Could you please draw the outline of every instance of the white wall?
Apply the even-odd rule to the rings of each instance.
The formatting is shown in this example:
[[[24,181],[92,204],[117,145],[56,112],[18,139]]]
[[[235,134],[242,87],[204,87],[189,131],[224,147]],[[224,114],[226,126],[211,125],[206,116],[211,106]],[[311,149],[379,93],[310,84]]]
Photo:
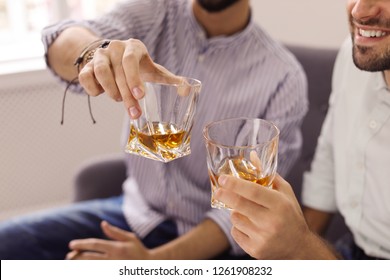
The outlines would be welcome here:
[[[0,75],[0,220],[15,215],[55,205],[70,203],[72,194],[72,177],[77,166],[90,157],[103,154],[121,152],[119,140],[124,112],[121,104],[113,102],[104,96],[92,99],[93,110],[98,124],[92,125],[89,118],[86,98],[69,94],[66,103],[65,126],[59,126],[63,86],[59,86],[47,70],[10,75]],[[251,0],[255,20],[259,23],[274,37],[284,42],[322,47],[338,47],[347,35],[347,24],[345,8],[345,1],[339,0]]]
[[[339,47],[341,43],[348,34],[346,6],[346,0],[251,0],[251,3],[255,20],[261,25],[274,37],[284,42],[319,47]]]
[[[84,160],[97,155],[121,152],[120,139],[122,124],[125,115],[123,105],[112,101],[105,96],[96,97],[91,100],[93,112],[97,123],[93,125],[88,112],[87,97],[69,93],[66,100],[64,125],[60,125],[63,87],[46,70],[7,75],[0,75],[0,220],[16,215],[43,208],[65,204],[71,201],[73,190],[72,181],[75,170]]]

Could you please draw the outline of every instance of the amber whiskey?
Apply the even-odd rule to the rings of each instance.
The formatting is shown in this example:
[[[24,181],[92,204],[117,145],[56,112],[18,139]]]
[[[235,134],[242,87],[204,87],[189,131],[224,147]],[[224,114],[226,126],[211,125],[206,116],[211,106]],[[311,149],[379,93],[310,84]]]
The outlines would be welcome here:
[[[170,123],[154,122],[147,124],[138,131],[132,124],[131,127],[126,150],[131,153],[136,153],[146,157],[166,162],[176,158],[182,156],[183,146],[189,146],[190,137],[187,137],[188,133],[184,130],[179,128],[175,125]]]
[[[219,169],[215,173],[209,170],[209,174],[211,185],[211,193],[212,191],[211,200],[211,205],[216,208],[226,208],[231,209],[230,207],[218,201],[214,197],[214,193],[218,187],[218,179],[222,174],[226,174],[235,176],[245,180],[250,181],[265,187],[270,187],[273,177],[272,175],[263,175],[260,167],[256,166],[249,160],[241,156],[226,158],[221,162]]]

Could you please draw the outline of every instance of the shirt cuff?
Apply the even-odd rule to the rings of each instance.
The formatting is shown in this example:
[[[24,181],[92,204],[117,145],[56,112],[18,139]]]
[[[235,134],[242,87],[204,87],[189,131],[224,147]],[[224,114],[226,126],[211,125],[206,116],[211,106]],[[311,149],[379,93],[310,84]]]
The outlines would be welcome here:
[[[83,26],[87,28],[91,29],[91,25],[86,21],[65,20],[46,27],[42,31],[42,42],[44,46],[44,57],[47,67],[58,81],[65,86],[68,86],[68,81],[66,81],[59,76],[53,70],[50,66],[48,62],[48,58],[47,54],[49,48],[62,32],[66,29],[73,26]],[[69,90],[73,92],[80,93],[84,93],[83,88],[77,83],[73,83],[69,85]]]

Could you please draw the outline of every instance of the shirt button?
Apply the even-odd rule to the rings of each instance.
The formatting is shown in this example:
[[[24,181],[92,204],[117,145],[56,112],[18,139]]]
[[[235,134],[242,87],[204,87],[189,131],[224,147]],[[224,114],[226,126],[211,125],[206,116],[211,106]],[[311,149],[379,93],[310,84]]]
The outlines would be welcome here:
[[[357,208],[359,205],[360,200],[360,196],[356,194],[355,195],[351,195],[349,198],[349,204],[351,208]]]
[[[362,162],[358,162],[356,165],[359,170],[363,170],[364,168],[364,163]]]
[[[202,54],[198,56],[198,60],[199,62],[203,62],[205,58],[205,55]]]
[[[375,120],[371,120],[369,124],[369,126],[371,129],[375,129],[377,126],[377,122]]]
[[[350,204],[351,208],[355,208],[358,207],[359,203],[355,200],[351,201]]]

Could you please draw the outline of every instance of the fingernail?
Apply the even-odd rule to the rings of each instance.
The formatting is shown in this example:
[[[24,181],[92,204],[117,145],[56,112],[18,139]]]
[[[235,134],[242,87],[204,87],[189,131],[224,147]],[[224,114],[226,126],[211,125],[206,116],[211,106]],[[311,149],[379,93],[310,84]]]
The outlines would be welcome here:
[[[133,91],[133,95],[136,99],[140,99],[143,98],[144,95],[142,90],[140,88],[136,87],[137,88],[133,88],[132,93]]]
[[[227,176],[223,175],[222,175],[218,178],[218,182],[220,185],[224,185],[225,184],[227,180]]]
[[[134,106],[132,107],[130,107],[129,110],[130,116],[133,118],[137,118],[140,113],[140,111]]]
[[[112,225],[110,224],[106,221],[102,221],[102,226],[110,228],[112,228]]]

